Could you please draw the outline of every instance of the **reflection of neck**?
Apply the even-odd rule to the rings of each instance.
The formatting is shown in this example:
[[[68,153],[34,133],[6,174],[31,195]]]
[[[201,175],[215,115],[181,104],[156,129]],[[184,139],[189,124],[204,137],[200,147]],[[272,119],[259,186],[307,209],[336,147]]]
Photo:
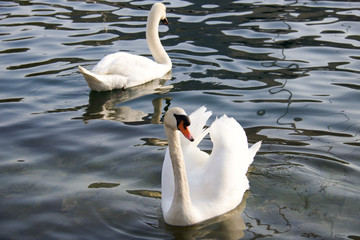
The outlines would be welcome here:
[[[168,222],[175,224],[179,224],[189,223],[190,212],[191,208],[191,201],[189,188],[183,156],[182,149],[181,149],[179,132],[165,127],[165,131],[167,136],[171,160],[173,169],[174,177],[174,195],[172,203],[168,213],[167,214]]]
[[[171,61],[164,48],[163,47],[159,38],[158,31],[160,19],[159,15],[155,12],[150,12],[147,23],[146,34],[147,43],[152,55],[157,63],[162,64],[171,65]]]
[[[162,98],[157,98],[152,101],[152,102],[154,109],[154,111],[151,122],[153,124],[160,124],[160,120],[162,112],[161,113],[162,102]]]

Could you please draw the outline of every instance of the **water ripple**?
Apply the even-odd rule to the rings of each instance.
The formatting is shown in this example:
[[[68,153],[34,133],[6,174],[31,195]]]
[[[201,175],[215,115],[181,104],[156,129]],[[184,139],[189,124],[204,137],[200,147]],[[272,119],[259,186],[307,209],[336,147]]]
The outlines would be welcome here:
[[[0,159],[0,199],[1,211],[0,238],[8,239],[111,238],[150,238],[155,239],[191,237],[250,239],[256,237],[283,238],[360,238],[357,220],[360,176],[359,149],[360,118],[357,104],[359,100],[360,3],[352,1],[227,1],[219,2],[178,0],[167,2],[169,26],[160,26],[160,38],[173,63],[172,77],[167,81],[155,81],[138,88],[100,93],[90,92],[85,81],[76,69],[79,64],[90,68],[106,54],[123,51],[150,57],[145,38],[146,18],[153,1],[41,1],[0,1],[0,113],[1,148]],[[188,228],[175,228],[166,225],[161,216],[160,199],[133,193],[159,193],[161,166],[167,143],[162,124],[163,113],[172,106],[183,106],[189,113],[202,105],[206,105],[213,113],[211,120],[225,113],[239,121],[246,130],[250,143],[262,140],[263,145],[249,172],[250,190],[246,198],[233,215]],[[207,137],[200,147],[207,151],[211,148],[211,141]]]

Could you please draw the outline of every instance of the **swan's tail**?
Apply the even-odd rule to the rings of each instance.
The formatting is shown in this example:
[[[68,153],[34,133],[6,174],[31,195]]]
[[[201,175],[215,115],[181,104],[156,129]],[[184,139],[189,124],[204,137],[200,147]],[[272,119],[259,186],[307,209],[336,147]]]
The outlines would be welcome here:
[[[100,91],[107,91],[115,89],[121,89],[126,87],[127,78],[117,75],[109,75],[95,74],[80,66],[78,66],[79,70],[83,75],[88,85],[91,90]]]
[[[250,158],[251,163],[250,161],[251,164],[256,154],[260,148],[261,146],[262,141],[258,141],[258,142],[251,146],[249,150]]]

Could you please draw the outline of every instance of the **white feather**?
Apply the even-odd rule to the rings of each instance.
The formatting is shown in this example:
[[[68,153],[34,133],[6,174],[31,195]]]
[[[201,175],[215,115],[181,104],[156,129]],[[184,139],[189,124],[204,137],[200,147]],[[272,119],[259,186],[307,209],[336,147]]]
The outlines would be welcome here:
[[[155,79],[168,79],[167,73],[171,71],[172,65],[171,61],[161,44],[158,34],[159,21],[166,19],[166,7],[161,3],[155,3],[152,8],[148,17],[146,33],[146,36],[149,48],[155,61],[145,57],[123,52],[119,52],[108,55],[101,59],[95,67],[90,71],[80,66],[79,65],[79,70],[83,75],[88,84],[89,88],[96,91],[106,91],[116,89],[128,88],[140,85]]]
[[[206,112],[206,107],[202,107],[189,116],[191,121],[189,128],[190,132],[194,132],[195,141],[191,142],[181,137],[181,145],[188,183],[191,201],[191,206],[185,206],[187,214],[186,220],[176,216],[169,216],[174,214],[172,203],[176,197],[174,179],[174,171],[168,148],[166,152],[162,172],[162,207],[165,220],[168,224],[177,225],[191,225],[225,213],[235,208],[241,203],[244,193],[249,187],[249,183],[246,175],[249,166],[252,162],[255,155],[261,146],[261,142],[256,143],[249,150],[246,133],[239,123],[233,118],[224,115],[213,122],[209,128],[203,132],[203,128],[212,112]],[[197,138],[203,139],[204,133],[210,133],[211,140],[213,144],[213,148],[210,155],[200,150],[197,146]],[[164,123],[166,129],[165,120]]]

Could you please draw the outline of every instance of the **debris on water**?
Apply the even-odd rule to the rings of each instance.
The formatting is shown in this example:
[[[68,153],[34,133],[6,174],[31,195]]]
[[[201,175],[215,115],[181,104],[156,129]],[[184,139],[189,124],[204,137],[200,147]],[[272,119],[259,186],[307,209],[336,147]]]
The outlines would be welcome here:
[[[111,183],[103,182],[99,182],[97,183],[93,183],[88,186],[88,188],[113,188],[118,186],[120,185],[119,181],[118,183]]]

